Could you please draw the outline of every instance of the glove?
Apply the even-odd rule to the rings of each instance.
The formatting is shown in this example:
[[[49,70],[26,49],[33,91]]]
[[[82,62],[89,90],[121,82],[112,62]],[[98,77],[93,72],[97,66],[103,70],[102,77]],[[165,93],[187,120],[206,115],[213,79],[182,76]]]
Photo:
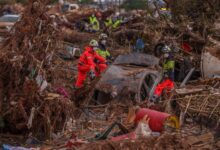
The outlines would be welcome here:
[[[97,59],[94,59],[94,61],[97,65],[98,64],[101,62]]]
[[[95,79],[95,75],[94,71],[91,70],[89,74],[89,75],[92,80]]]
[[[112,61],[115,59],[111,56],[107,56],[106,59]]]
[[[112,63],[108,61],[107,60],[106,65],[110,65]]]

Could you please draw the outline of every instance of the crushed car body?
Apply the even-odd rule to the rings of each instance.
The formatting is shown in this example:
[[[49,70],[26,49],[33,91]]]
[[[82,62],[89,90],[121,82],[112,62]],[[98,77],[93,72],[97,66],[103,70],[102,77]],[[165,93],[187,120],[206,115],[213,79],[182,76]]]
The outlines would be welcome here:
[[[159,59],[154,56],[140,53],[132,53],[130,54],[122,55],[118,56],[114,62],[107,70],[98,83],[97,82],[96,88],[99,92],[98,97],[97,99],[101,100],[103,95],[108,95],[115,98],[116,97],[120,99],[123,96],[127,95],[126,98],[130,98],[127,96],[132,95],[133,95],[136,100],[140,102],[141,101],[146,100],[146,98],[151,97],[155,88],[155,87],[158,83],[160,81],[161,77],[160,73],[156,68],[159,64]]]

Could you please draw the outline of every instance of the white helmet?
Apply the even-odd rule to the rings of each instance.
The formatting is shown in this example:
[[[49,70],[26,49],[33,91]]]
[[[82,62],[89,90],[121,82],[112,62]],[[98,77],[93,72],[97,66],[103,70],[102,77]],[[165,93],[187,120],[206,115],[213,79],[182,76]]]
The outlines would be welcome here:
[[[120,12],[116,12],[115,16],[118,17],[120,14]]]
[[[102,40],[103,39],[107,39],[108,38],[107,34],[103,33],[101,35],[100,33],[99,39]]]
[[[93,40],[90,41],[89,45],[92,47],[98,47],[98,42],[97,41],[93,39]]]
[[[162,49],[163,54],[164,53],[168,53],[172,51],[171,50],[169,46],[165,45]]]

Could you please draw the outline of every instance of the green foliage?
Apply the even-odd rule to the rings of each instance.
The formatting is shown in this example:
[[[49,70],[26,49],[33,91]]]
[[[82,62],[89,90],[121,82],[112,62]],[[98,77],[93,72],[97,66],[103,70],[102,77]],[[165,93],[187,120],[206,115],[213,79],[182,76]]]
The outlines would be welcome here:
[[[16,0],[17,3],[22,3],[23,4],[27,3],[27,0]]]
[[[19,3],[25,4],[28,0],[0,0],[0,5],[10,4]]]
[[[57,0],[51,0],[50,4],[51,3],[55,3],[59,1]]]
[[[147,0],[126,0],[124,4],[123,3],[122,7],[128,10],[139,9],[146,9],[147,5]]]
[[[0,5],[11,4],[15,3],[17,1],[13,0],[0,0]]]
[[[89,4],[93,3],[93,0],[80,0],[78,1],[82,4]]]
[[[0,0],[0,5],[11,4],[18,3],[25,4],[29,1],[27,0]],[[58,2],[58,0],[50,0],[51,4],[52,3]]]

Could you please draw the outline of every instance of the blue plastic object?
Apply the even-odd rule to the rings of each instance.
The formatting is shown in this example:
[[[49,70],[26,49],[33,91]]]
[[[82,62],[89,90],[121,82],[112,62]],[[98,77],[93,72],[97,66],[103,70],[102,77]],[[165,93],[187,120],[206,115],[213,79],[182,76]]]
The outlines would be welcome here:
[[[3,150],[32,150],[27,148],[22,147],[18,147],[12,146],[5,144],[3,144]]]
[[[144,46],[144,41],[141,39],[137,39],[137,40],[134,47],[134,51],[137,52],[141,52],[144,48],[145,44]]]

